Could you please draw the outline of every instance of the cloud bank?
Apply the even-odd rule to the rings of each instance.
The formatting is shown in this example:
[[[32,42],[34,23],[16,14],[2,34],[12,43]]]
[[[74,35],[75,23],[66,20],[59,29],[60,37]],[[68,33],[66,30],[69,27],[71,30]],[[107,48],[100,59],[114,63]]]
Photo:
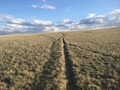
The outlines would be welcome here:
[[[27,20],[19,18],[15,18],[12,16],[8,15],[0,14],[0,34],[5,34],[22,33],[32,33],[49,32],[59,31],[76,30],[92,29],[101,28],[116,27],[120,27],[120,9],[116,9],[111,12],[108,13],[110,14],[104,15],[97,15],[94,13],[89,14],[86,18],[75,22],[68,18],[62,20],[58,22],[54,23],[51,21],[47,20],[47,21],[36,19],[31,19]]]

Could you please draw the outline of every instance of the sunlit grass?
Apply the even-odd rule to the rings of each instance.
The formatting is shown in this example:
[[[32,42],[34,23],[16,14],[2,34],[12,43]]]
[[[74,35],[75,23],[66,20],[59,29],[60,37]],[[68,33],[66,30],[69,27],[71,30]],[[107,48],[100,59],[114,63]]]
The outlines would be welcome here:
[[[0,36],[0,90],[36,90],[34,89],[41,90],[66,90],[68,89],[67,84],[68,80],[67,76],[66,71],[68,67],[65,66],[66,64],[65,52],[72,63],[71,68],[72,66],[72,71],[75,84],[77,90],[119,90],[120,88],[119,82],[120,80],[120,28],[111,28],[113,29],[91,30],[87,31],[83,31],[63,32],[63,33],[67,35],[65,39],[65,40],[67,44],[66,46],[68,51],[65,51],[63,47],[64,46],[63,39],[63,34],[59,32],[60,33],[54,33],[23,35],[12,35]]]

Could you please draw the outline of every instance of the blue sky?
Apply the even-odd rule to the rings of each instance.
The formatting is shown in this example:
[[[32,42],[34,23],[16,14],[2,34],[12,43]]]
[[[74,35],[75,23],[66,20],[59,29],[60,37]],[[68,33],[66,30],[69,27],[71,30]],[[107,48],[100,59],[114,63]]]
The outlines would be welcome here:
[[[64,18],[69,18],[73,20],[78,20],[84,18],[90,13],[102,14],[106,14],[108,12],[112,11],[113,9],[120,8],[120,1],[118,0],[45,0],[47,1],[41,0],[1,0],[0,3],[0,13],[5,14],[9,14],[15,16],[13,17],[24,18],[29,18],[34,17],[39,18],[43,20],[47,20],[58,21]],[[40,6],[44,5],[44,4],[53,6],[56,8],[53,10],[37,8],[32,8],[32,5],[36,5]]]
[[[20,32],[20,29],[22,28],[25,30],[21,30],[23,32],[27,30],[32,28],[32,30],[35,29],[35,32],[50,31],[55,28],[60,30],[69,29],[82,29],[92,27],[109,27],[110,23],[106,25],[98,25],[98,24],[100,21],[109,19],[108,21],[114,18],[115,23],[112,23],[113,26],[119,26],[119,20],[115,21],[116,17],[117,19],[119,18],[120,4],[120,0],[1,0],[0,3],[0,31],[4,31],[6,32],[8,31],[4,29],[10,29],[11,33],[14,26],[15,27],[13,31]],[[15,21],[15,20],[19,22],[19,24],[11,21]],[[43,30],[46,28],[52,28],[49,30]],[[45,25],[44,26],[45,22],[50,25]],[[90,22],[89,25],[85,23],[87,23]],[[75,28],[75,27],[79,27],[80,28]],[[99,22],[96,21],[100,20],[99,21]],[[27,24],[27,25],[24,24],[28,23]],[[88,25],[88,26],[84,26],[87,25]],[[16,30],[19,29],[18,31]],[[84,20],[84,24],[83,22]],[[29,23],[29,27],[28,25]],[[34,25],[35,23],[35,27]],[[36,28],[37,26],[37,30]]]

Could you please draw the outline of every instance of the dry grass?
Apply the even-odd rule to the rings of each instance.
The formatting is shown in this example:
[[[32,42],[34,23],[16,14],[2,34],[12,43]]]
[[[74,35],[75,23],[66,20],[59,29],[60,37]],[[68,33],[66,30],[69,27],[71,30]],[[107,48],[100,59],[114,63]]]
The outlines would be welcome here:
[[[119,84],[120,82],[120,28],[116,28],[112,29],[100,30],[89,31],[75,32],[71,33],[67,33],[68,35],[66,38],[67,44],[68,42],[68,47],[70,56],[73,63],[73,70],[75,77],[76,83],[78,90],[82,89],[93,90],[119,90],[120,88]]]
[[[40,35],[14,35],[12,36],[1,36],[0,39],[0,66],[1,64],[0,71],[0,89],[4,89],[3,90],[6,88],[13,89],[30,89],[32,85],[34,82],[37,83],[37,81],[33,81],[38,79],[43,69],[43,65],[49,60],[50,54],[50,49],[53,42],[47,38]]]
[[[120,32],[120,28],[114,28],[110,29],[95,30],[85,31],[79,31],[59,33],[33,34],[35,35],[14,35],[0,36],[0,90],[72,90],[69,88],[73,88],[76,90],[119,90],[120,88],[119,84],[120,82]]]

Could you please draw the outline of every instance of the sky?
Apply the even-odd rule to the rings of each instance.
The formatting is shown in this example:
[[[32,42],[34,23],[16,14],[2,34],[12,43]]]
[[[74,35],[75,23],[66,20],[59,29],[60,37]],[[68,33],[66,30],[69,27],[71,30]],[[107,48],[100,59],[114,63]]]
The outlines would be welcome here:
[[[0,34],[4,34],[21,33],[33,33],[46,32],[63,31],[78,30],[91,29],[102,28],[115,27],[119,27],[120,25],[120,0],[1,0],[0,3]]]

